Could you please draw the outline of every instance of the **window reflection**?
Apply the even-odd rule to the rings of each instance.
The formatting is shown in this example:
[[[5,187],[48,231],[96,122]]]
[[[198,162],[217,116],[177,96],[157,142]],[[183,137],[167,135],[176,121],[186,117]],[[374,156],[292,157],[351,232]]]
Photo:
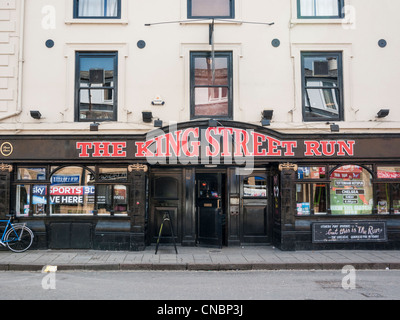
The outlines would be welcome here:
[[[258,197],[263,198],[267,197],[267,187],[266,180],[264,177],[254,176],[253,177],[249,177],[244,179],[243,186],[243,196],[246,197]]]
[[[339,53],[334,54],[304,54],[303,59],[303,72],[304,98],[303,96],[304,113],[305,119],[309,120],[340,119],[340,111],[341,97],[340,99],[341,86],[339,83],[341,75],[339,57]]]
[[[78,97],[79,107],[79,120],[115,120],[116,116],[116,86],[117,76],[116,63],[117,53],[101,53],[97,54],[83,53],[78,53],[79,77],[77,86],[79,87]]]

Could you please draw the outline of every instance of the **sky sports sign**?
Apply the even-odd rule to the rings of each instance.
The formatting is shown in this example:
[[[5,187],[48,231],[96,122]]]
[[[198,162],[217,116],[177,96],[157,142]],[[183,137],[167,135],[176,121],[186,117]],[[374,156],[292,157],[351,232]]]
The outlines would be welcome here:
[[[95,186],[50,186],[50,204],[70,205],[83,204],[86,196],[88,200],[89,199],[94,198],[95,192]],[[40,204],[38,203],[47,204],[47,185],[35,185],[33,188],[33,199],[34,204]]]
[[[134,146],[125,141],[76,141],[76,148],[80,158],[126,158],[130,156],[136,159],[145,159],[150,164],[227,164],[246,165],[250,168],[257,159],[287,158],[285,160],[308,157],[350,157],[354,156],[356,142],[352,140],[339,140],[335,139],[323,140],[285,140],[251,130],[227,127],[210,127],[205,129],[195,128],[188,128],[179,130],[175,128],[166,133],[160,129],[153,131],[146,135],[145,141],[134,141]]]

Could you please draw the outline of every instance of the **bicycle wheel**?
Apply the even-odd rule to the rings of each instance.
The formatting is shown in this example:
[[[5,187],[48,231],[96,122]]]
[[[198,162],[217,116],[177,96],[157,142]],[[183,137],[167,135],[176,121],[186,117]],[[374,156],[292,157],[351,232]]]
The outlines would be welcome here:
[[[12,228],[8,230],[5,236],[5,241],[4,241],[9,249],[14,252],[19,253],[23,252],[29,249],[32,244],[33,240],[33,233],[28,227],[20,225],[17,225]]]

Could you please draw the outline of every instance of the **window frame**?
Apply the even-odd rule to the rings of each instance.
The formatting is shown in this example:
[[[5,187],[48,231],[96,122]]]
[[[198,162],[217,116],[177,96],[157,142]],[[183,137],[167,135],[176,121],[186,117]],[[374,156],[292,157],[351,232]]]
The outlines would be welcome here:
[[[110,165],[98,164],[80,164],[71,163],[67,164],[47,164],[36,167],[46,169],[46,180],[26,180],[18,179],[18,170],[21,168],[33,168],[36,166],[22,165],[18,165],[13,174],[11,203],[11,207],[19,217],[34,217],[43,218],[43,216],[53,218],[79,216],[100,218],[98,217],[119,217],[126,218],[130,217],[132,213],[131,209],[132,205],[130,198],[130,193],[133,188],[130,175],[127,167],[121,164]],[[79,168],[89,174],[93,178],[83,185],[81,184],[78,186],[90,187],[94,187],[93,202],[93,212],[89,213],[51,213],[51,207],[52,205],[50,197],[52,196],[51,191],[52,186],[62,185],[62,183],[52,183],[52,178],[63,169]],[[105,212],[99,212],[99,186],[105,186],[110,187],[112,191],[111,204],[112,209]],[[127,211],[114,211],[116,201],[114,192],[116,186],[122,186],[126,188],[126,201]],[[100,169],[123,169],[127,171],[127,178],[117,178],[114,180],[104,180],[100,179]],[[28,210],[25,212],[16,212],[17,207],[17,201],[21,200],[20,196],[16,192],[19,187],[30,189],[27,194],[29,210],[28,207],[21,209]],[[42,194],[46,202],[42,204],[42,211],[39,213],[35,211],[35,206],[33,196],[35,195],[34,190],[35,186],[45,188],[45,193]]]
[[[228,16],[193,16],[192,13],[192,1],[194,0],[187,0],[187,18],[190,19],[214,19],[212,18],[219,19],[234,19],[235,17],[235,0],[229,0],[230,6],[230,15]]]
[[[301,68],[302,102],[302,114],[303,122],[334,121],[344,121],[344,100],[343,77],[343,51],[301,51],[300,55],[301,63]],[[333,56],[337,58],[338,71],[337,80],[338,82],[337,87],[306,87],[305,66],[305,58],[312,57],[328,57],[328,56],[332,57]],[[337,117],[307,117],[305,100],[307,95],[307,89],[334,89],[339,91],[338,98],[339,96],[338,107],[339,105],[338,111],[339,113]]]
[[[227,57],[228,75],[228,85],[195,85],[195,74],[194,69],[195,63],[195,59],[199,57],[210,57],[211,53],[210,51],[191,51],[190,54],[190,120],[205,118],[209,117],[210,118],[216,119],[233,120],[233,51],[219,51],[215,52],[215,58],[223,57]],[[221,87],[227,88],[228,92],[227,94],[228,102],[228,115],[215,115],[211,116],[205,115],[196,115],[195,110],[195,92],[196,88],[219,88]]]
[[[121,0],[117,0],[118,8],[117,12],[117,16],[79,16],[79,0],[74,0],[73,7],[73,18],[76,19],[108,19],[106,20],[113,19],[121,19]],[[104,0],[107,1],[109,0]]]
[[[344,12],[344,0],[337,0],[338,2],[338,15],[336,16],[320,16],[316,15],[310,16],[302,16],[301,13],[301,1],[303,0],[297,0],[297,18],[300,19],[342,19],[345,17]],[[317,1],[319,0],[315,0],[313,1]]]
[[[118,51],[95,51],[97,52],[89,51],[76,51],[75,56],[76,56],[75,63],[75,115],[75,122],[94,122],[117,121],[118,119],[118,55]],[[105,86],[100,89],[93,89],[96,90],[114,90],[113,114],[112,119],[100,119],[92,118],[80,119],[80,90],[89,90],[85,87],[80,87],[80,59],[84,57],[85,58],[89,57],[94,58],[98,58],[105,57],[114,59],[114,86],[110,87]]]

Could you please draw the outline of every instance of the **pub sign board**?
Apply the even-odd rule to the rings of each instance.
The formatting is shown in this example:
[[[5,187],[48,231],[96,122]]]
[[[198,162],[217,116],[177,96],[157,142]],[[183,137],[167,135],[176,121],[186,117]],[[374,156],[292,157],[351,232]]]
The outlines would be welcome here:
[[[394,135],[372,135],[357,134],[347,135],[343,134],[309,135],[284,134],[265,128],[244,123],[222,121],[218,127],[209,127],[206,120],[193,123],[184,123],[150,131],[146,134],[134,135],[57,135],[23,136],[17,135],[0,137],[0,161],[38,161],[45,160],[86,161],[91,159],[96,160],[121,160],[146,162],[150,164],[210,164],[238,164],[242,165],[252,161],[261,163],[272,160],[284,161],[326,159],[396,159],[400,158],[400,148],[392,148],[400,143],[400,134]]]
[[[382,221],[339,221],[337,222],[320,222],[312,224],[312,239],[313,243],[337,243],[360,242],[387,242],[387,229],[386,222]]]

